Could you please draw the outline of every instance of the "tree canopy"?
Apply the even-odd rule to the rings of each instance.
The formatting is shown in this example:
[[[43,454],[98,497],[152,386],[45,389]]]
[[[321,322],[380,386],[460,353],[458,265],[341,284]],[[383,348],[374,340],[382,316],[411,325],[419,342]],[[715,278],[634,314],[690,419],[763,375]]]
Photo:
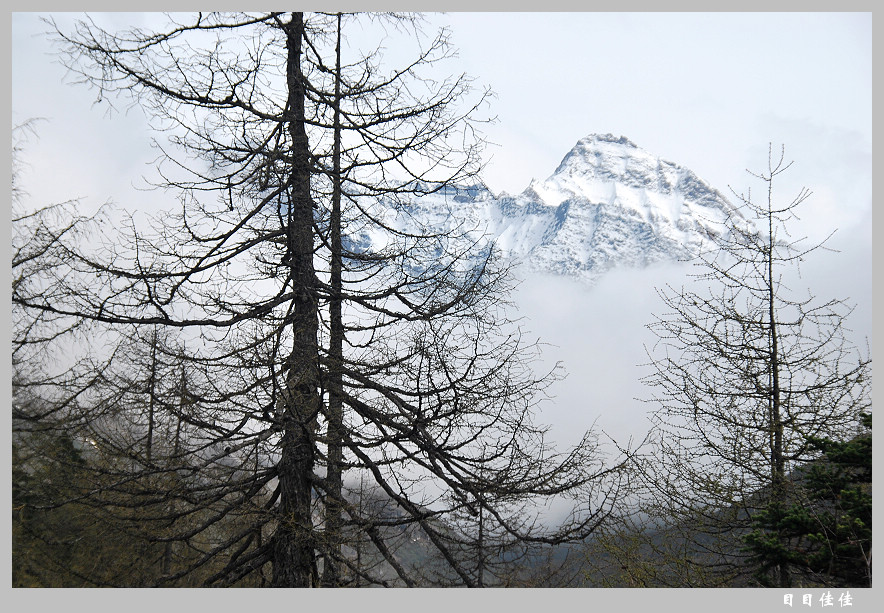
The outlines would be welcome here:
[[[177,585],[196,579],[207,585],[417,585],[428,577],[400,554],[408,539],[423,539],[444,567],[432,580],[441,584],[480,585],[486,555],[462,555],[464,545],[484,550],[500,539],[511,550],[579,540],[591,532],[608,512],[617,488],[617,468],[605,466],[591,435],[563,454],[551,448],[531,413],[556,373],[533,373],[538,346],[525,343],[506,309],[511,280],[491,243],[466,227],[442,235],[413,215],[413,198],[477,179],[482,146],[476,114],[488,94],[474,94],[464,75],[432,81],[420,73],[451,55],[445,32],[427,39],[412,63],[389,70],[377,50],[344,56],[340,36],[372,16],[288,13],[199,15],[172,17],[164,30],[108,32],[88,17],[69,32],[54,28],[63,63],[106,105],[127,99],[146,110],[164,141],[157,141],[159,187],[178,195],[179,205],[143,227],[134,221],[92,224],[98,238],[86,242],[51,229],[52,264],[29,271],[29,282],[48,291],[13,294],[14,309],[35,319],[50,317],[92,327],[114,351],[109,359],[98,344],[89,345],[106,366],[44,427],[61,428],[83,445],[91,485],[70,499],[97,510],[109,523],[159,547],[155,565],[136,580],[143,585]],[[555,529],[534,522],[539,503],[557,497],[573,500],[573,512]],[[483,517],[481,538],[457,527],[464,512]],[[386,25],[422,37],[413,17],[390,16]],[[36,403],[24,403],[22,410],[33,422]]]

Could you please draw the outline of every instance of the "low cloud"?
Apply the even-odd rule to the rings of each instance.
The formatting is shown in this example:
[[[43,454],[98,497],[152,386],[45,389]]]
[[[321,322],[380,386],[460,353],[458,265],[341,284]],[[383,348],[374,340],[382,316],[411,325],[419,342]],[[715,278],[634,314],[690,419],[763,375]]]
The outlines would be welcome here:
[[[684,263],[637,269],[618,270],[604,276],[594,287],[588,287],[570,278],[527,274],[517,293],[516,300],[530,338],[538,337],[545,345],[544,362],[548,367],[561,360],[568,374],[566,379],[557,383],[548,391],[555,397],[543,405],[538,421],[551,425],[551,434],[560,445],[575,444],[583,433],[590,428],[599,433],[604,432],[622,446],[631,438],[639,442],[650,427],[647,416],[650,406],[638,399],[648,395],[640,379],[649,373],[645,345],[653,345],[654,335],[646,328],[661,305],[654,287],[669,283],[680,285],[692,268]]]
[[[657,337],[645,327],[666,310],[655,289],[670,284],[677,289],[692,282],[688,275],[699,271],[694,265],[681,263],[653,266],[642,269],[620,269],[607,274],[592,288],[570,278],[537,274],[527,274],[514,297],[528,338],[544,342],[543,365],[549,369],[560,360],[568,373],[565,379],[554,384],[549,391],[553,398],[543,403],[537,421],[551,426],[551,435],[560,448],[576,443],[588,429],[608,435],[621,445],[640,442],[651,426],[647,415],[657,407],[641,400],[649,398],[651,390],[640,381],[651,372],[645,347],[652,349]],[[821,302],[837,297],[856,307],[845,323],[850,330],[848,338],[864,351],[866,343],[872,346],[871,212],[866,220],[836,233],[828,245],[838,251],[818,251],[810,255],[802,266],[800,279],[790,281],[789,286],[801,297],[809,291]]]

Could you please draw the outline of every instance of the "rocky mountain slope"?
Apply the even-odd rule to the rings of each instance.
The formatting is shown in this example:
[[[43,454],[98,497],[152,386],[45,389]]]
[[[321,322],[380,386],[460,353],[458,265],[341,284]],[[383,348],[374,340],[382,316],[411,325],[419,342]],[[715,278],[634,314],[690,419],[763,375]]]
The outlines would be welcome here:
[[[725,231],[725,221],[730,216],[741,217],[735,208],[723,195],[686,168],[652,155],[624,137],[593,134],[579,140],[550,177],[543,181],[534,181],[520,194],[514,196],[504,193],[496,196],[483,186],[448,188],[419,200],[412,213],[424,223],[438,229],[464,224],[490,237],[501,251],[533,271],[571,276],[591,284],[608,271],[618,267],[641,267],[653,263],[687,258],[706,248],[713,248],[715,238]]]

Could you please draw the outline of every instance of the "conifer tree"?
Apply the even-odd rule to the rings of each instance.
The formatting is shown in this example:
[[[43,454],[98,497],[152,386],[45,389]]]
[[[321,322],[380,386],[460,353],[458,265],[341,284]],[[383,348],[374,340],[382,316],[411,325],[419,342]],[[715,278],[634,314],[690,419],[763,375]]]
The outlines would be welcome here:
[[[753,517],[753,530],[745,539],[751,562],[758,570],[755,575],[762,584],[767,583],[767,571],[776,566],[790,566],[804,586],[871,587],[872,483],[872,462],[871,413],[863,413],[861,417],[863,432],[848,440],[834,440],[828,437],[814,437],[810,444],[823,455],[808,465],[796,479],[796,491],[788,503],[771,504]]]
[[[476,176],[481,148],[473,115],[484,98],[461,104],[470,93],[466,77],[426,81],[419,70],[450,55],[445,35],[433,39],[407,67],[386,71],[372,52],[347,63],[340,54],[341,14],[208,14],[174,18],[163,31],[108,32],[89,19],[70,32],[55,30],[65,64],[107,104],[130,95],[170,137],[159,145],[161,185],[180,195],[180,210],[157,219],[146,231],[133,222],[124,234],[104,225],[100,242],[61,241],[58,262],[40,272],[39,283],[56,289],[51,295],[16,296],[15,305],[27,312],[87,322],[128,346],[66,417],[110,456],[99,485],[88,493],[94,507],[128,509],[134,500],[143,500],[129,526],[164,544],[164,553],[187,550],[198,553],[168,564],[153,583],[170,586],[197,576],[206,585],[262,584],[291,587],[326,585],[417,585],[421,574],[395,552],[405,533],[417,534],[437,553],[458,585],[477,585],[470,565],[450,546],[448,519],[468,498],[510,536],[549,544],[583,538],[607,512],[611,500],[594,497],[608,476],[590,439],[564,454],[552,452],[531,417],[536,400],[551,379],[530,369],[537,346],[525,345],[504,308],[510,282],[491,245],[465,230],[442,234],[423,224],[399,225],[394,218],[413,215],[413,199]],[[559,529],[523,530],[533,523],[508,517],[489,493],[498,489],[527,503],[564,495],[575,500],[574,513]],[[174,444],[159,445],[159,431],[175,432]],[[358,504],[365,492],[384,504]]]
[[[650,352],[653,372],[646,380],[655,392],[653,443],[642,470],[652,501],[643,508],[662,524],[658,535],[676,541],[689,560],[716,572],[702,576],[714,584],[732,584],[749,580],[745,574],[761,570],[765,583],[785,588],[792,584],[793,562],[785,557],[772,564],[769,556],[760,570],[743,548],[743,539],[759,514],[790,508],[796,492],[795,473],[820,456],[819,438],[847,441],[860,414],[870,408],[871,364],[845,337],[846,320],[851,310],[844,301],[794,291],[799,263],[823,250],[825,242],[807,247],[791,238],[787,227],[811,192],[804,188],[793,199],[780,204],[774,190],[778,178],[792,165],[771,149],[766,171],[752,175],[762,182],[764,198],[756,201],[751,191],[735,193],[746,215],[732,219],[728,234],[720,237],[720,249],[701,255],[695,287],[658,291],[667,310],[649,326],[659,339]]]

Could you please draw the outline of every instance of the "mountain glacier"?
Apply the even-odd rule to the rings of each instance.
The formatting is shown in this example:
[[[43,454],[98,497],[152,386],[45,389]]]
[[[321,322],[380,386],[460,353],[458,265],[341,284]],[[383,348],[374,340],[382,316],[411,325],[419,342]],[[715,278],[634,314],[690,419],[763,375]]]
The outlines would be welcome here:
[[[575,277],[590,285],[608,271],[618,267],[641,267],[654,263],[688,258],[705,249],[714,249],[715,239],[726,231],[728,218],[741,218],[740,212],[725,197],[686,168],[654,156],[624,137],[593,134],[579,140],[548,179],[533,182],[519,195],[493,194],[484,186],[460,187],[451,186],[418,200],[411,208],[410,216],[440,231],[457,226],[469,226],[491,239],[503,253],[532,271]]]

